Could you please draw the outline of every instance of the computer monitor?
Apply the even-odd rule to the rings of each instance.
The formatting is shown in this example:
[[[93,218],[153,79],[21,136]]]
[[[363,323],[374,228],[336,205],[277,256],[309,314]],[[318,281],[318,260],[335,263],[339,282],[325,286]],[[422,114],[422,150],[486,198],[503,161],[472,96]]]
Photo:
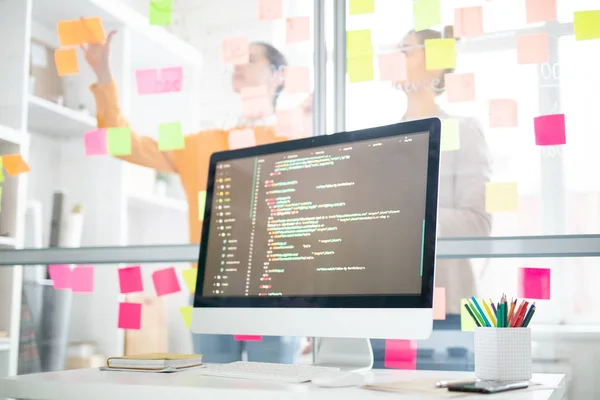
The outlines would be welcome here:
[[[440,119],[433,118],[362,130],[314,137],[212,154],[210,162],[192,324],[193,333],[360,338],[425,339],[431,334],[440,151]]]

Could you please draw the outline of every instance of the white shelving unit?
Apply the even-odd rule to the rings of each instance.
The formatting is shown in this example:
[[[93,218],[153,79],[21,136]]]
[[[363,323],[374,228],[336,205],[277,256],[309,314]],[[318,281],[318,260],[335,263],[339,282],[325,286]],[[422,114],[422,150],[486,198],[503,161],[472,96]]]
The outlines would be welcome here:
[[[133,130],[141,135],[156,136],[160,122],[181,121],[186,132],[198,131],[200,121],[198,87],[202,56],[196,49],[161,27],[150,26],[147,16],[130,6],[132,0],[1,0],[0,5],[0,34],[11,39],[0,43],[0,128],[0,155],[20,152],[29,163],[33,171],[15,178],[7,176],[2,185],[4,192],[0,217],[0,249],[23,247],[25,206],[29,199],[41,202],[42,246],[48,246],[52,196],[55,191],[63,191],[67,196],[66,213],[75,204],[82,204],[84,211],[83,246],[99,246],[161,243],[168,236],[183,243],[187,240],[187,205],[185,200],[154,196],[152,188],[146,191],[130,188],[131,176],[127,164],[111,157],[88,157],[84,156],[83,137],[85,132],[96,127],[95,101],[88,88],[94,81],[93,73],[85,63],[82,52],[77,50],[81,74],[61,78],[65,106],[36,95],[30,86],[30,56],[32,40],[54,49],[59,47],[56,29],[57,21],[101,16],[106,32],[117,30],[111,49],[111,66],[119,94],[119,103]],[[124,331],[117,329],[118,302],[123,299],[119,294],[117,274],[118,265],[103,265],[95,268],[95,289],[93,294],[73,294],[69,341],[96,341],[101,353],[108,356],[123,354]],[[9,331],[9,340],[0,339],[0,376],[17,374],[22,277],[22,267],[15,266],[10,268],[0,267],[0,329]],[[184,69],[184,84],[181,92],[157,96],[138,97],[135,86],[135,70],[142,68],[160,68],[181,65]],[[140,221],[149,220],[166,221],[162,227],[156,226],[145,232],[139,230]],[[49,68],[53,63],[53,57],[48,57]],[[77,110],[80,106],[89,111],[83,112]]]

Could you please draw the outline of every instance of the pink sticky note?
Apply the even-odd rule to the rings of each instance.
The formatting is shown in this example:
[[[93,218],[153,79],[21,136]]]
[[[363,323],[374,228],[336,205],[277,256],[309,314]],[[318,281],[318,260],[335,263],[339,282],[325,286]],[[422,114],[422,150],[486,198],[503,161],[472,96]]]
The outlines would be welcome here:
[[[566,137],[565,118],[564,114],[555,114],[553,115],[547,115],[534,118],[534,125],[536,145],[542,146],[561,145],[566,144]]]
[[[279,19],[283,17],[283,0],[258,0],[259,20],[270,20]]]
[[[157,91],[160,93],[178,92],[182,90],[183,71],[183,67],[170,67],[168,68],[164,68],[160,70],[160,77],[157,84]]]
[[[181,290],[174,267],[164,269],[155,271],[152,275],[152,277],[157,295],[160,296],[175,293]]]
[[[50,278],[53,282],[54,288],[58,290],[71,289],[71,269],[69,265],[49,265],[48,270]]]
[[[245,64],[249,63],[249,42],[247,38],[241,37],[230,37],[224,39],[222,43],[222,50],[223,62],[229,64]]]
[[[240,93],[242,104],[242,109],[243,115],[247,118],[256,118],[263,117],[269,114],[271,111],[272,104],[266,87],[262,86],[258,87],[252,87],[242,88]]]
[[[143,69],[136,71],[136,79],[138,91],[138,95],[146,95],[153,94],[157,93],[158,71],[157,69]]]
[[[263,337],[259,336],[243,335],[234,335],[234,340],[237,341],[261,341]]]
[[[287,18],[286,23],[286,44],[301,42],[310,40],[310,17],[296,17],[294,18]]]
[[[472,73],[456,74],[458,73],[450,73],[445,75],[446,90],[448,98],[448,102],[452,103],[459,102],[475,101],[475,75]]]
[[[143,287],[142,278],[140,266],[132,266],[124,268],[118,270],[119,277],[120,293],[125,294],[137,292],[143,292]]]
[[[519,36],[517,42],[518,64],[541,64],[549,62],[549,54],[550,54],[548,37],[548,33],[536,33],[534,34],[526,34]]]
[[[389,368],[408,370],[416,370],[417,348],[417,341],[411,340],[403,340],[387,339],[385,344],[384,367]]]
[[[434,290],[433,313],[433,320],[446,320],[446,289],[443,287],[435,287]]]
[[[385,81],[398,82],[407,81],[407,72],[406,55],[401,52],[393,52],[395,53],[382,54],[378,56],[380,75],[380,80]]]
[[[299,109],[294,109],[290,110],[281,110],[276,113],[276,122],[275,137],[299,138],[302,137],[304,129],[303,122],[303,112]]]
[[[290,94],[306,93],[310,93],[310,71],[308,67],[298,66],[289,66],[284,69],[285,83],[285,91]]]
[[[124,329],[137,330],[141,329],[141,318],[142,304],[138,303],[119,303],[118,328]]]
[[[521,268],[519,272],[519,292],[518,296],[529,299],[541,299],[546,300],[550,299],[550,269],[534,268]]]
[[[106,129],[101,128],[86,132],[84,135],[84,139],[85,155],[88,156],[105,155],[108,153],[107,146]]]
[[[75,267],[71,272],[71,288],[73,292],[84,293],[92,293],[94,289],[94,266],[87,266],[81,265]]]
[[[455,8],[455,37],[476,36],[483,34],[483,11],[481,6],[474,6],[476,7]]]
[[[255,133],[253,129],[240,129],[236,130],[232,130],[229,134],[228,139],[229,150],[233,150],[243,148],[252,147],[256,146],[256,142]]]
[[[489,101],[489,124],[490,128],[503,128],[518,127],[518,106],[516,100],[506,99],[494,99]]]
[[[553,21],[557,19],[557,11],[556,0],[526,0],[526,7],[527,23],[536,23],[548,21]]]

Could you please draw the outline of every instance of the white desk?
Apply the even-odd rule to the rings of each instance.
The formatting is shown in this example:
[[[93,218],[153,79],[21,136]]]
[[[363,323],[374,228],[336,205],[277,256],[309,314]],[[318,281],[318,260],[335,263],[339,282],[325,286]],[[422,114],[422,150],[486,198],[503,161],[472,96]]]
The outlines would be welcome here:
[[[170,374],[103,372],[96,369],[81,369],[52,373],[24,375],[0,379],[0,398],[12,398],[32,400],[127,400],[135,399],[154,400],[176,399],[181,400],[218,399],[269,400],[293,399],[328,400],[338,398],[347,400],[378,399],[411,400],[424,398],[423,396],[405,395],[354,388],[333,389],[319,388],[311,383],[299,384],[284,384],[201,376],[192,371]],[[566,378],[562,374],[535,374],[533,380],[556,389],[516,391],[494,395],[492,400],[561,400],[565,393]],[[375,370],[367,375],[367,383],[379,383],[389,381],[435,379],[470,379],[474,374],[462,372]],[[491,398],[484,395],[479,396],[475,395],[468,399]],[[438,389],[443,393],[446,389]]]

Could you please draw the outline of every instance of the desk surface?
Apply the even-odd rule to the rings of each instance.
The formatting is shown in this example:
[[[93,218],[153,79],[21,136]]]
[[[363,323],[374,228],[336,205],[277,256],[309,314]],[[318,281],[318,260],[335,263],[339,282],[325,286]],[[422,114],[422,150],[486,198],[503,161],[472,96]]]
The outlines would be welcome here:
[[[424,395],[403,395],[356,388],[331,389],[317,387],[311,383],[299,384],[288,384],[202,376],[192,371],[169,374],[159,374],[128,372],[103,372],[96,369],[80,369],[75,370],[18,376],[0,379],[0,399],[5,397],[32,400],[125,400],[138,399],[153,400],[176,399],[180,400],[221,399],[267,400],[274,399],[308,399],[313,400],[339,398],[352,400],[373,399],[422,399]],[[566,381],[564,374],[534,374],[533,381],[554,388],[510,392],[494,395],[494,400],[558,400],[564,397]],[[443,379],[470,379],[474,374],[466,372],[374,370],[367,374],[367,383],[380,383],[404,380]],[[475,396],[468,399],[484,398],[489,400],[489,396]],[[444,389],[439,389],[443,394],[448,392]]]

